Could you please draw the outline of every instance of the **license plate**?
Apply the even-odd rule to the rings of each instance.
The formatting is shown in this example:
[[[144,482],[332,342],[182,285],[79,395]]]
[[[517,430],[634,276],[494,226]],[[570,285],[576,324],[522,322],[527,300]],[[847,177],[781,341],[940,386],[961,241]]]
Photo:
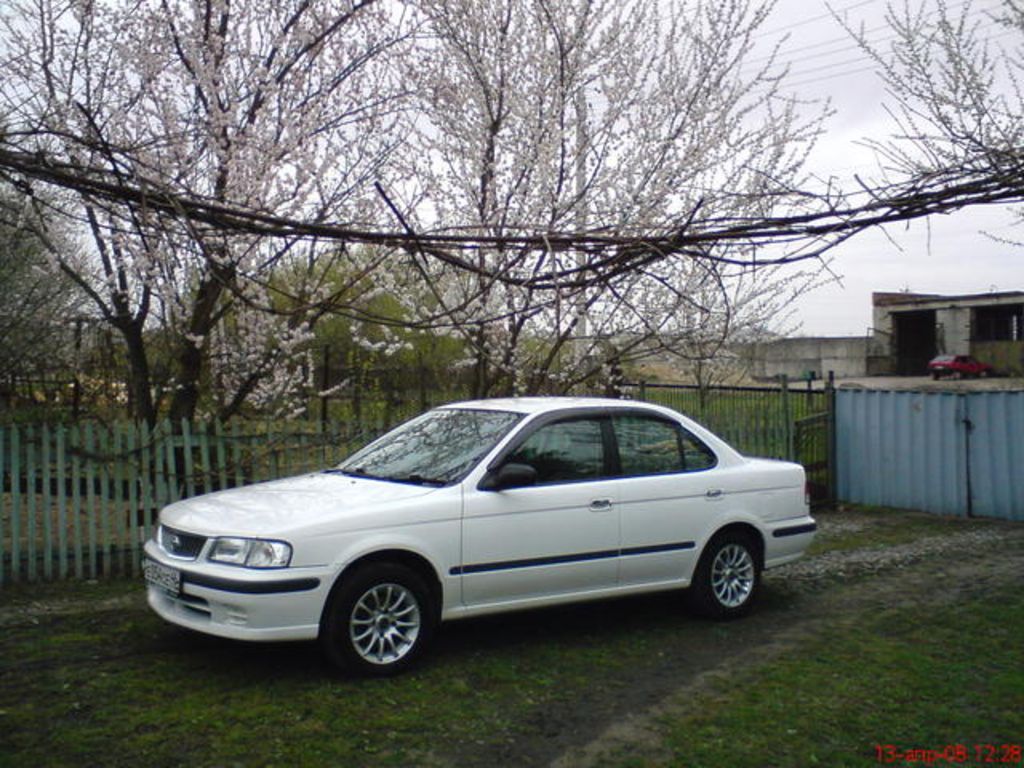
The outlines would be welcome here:
[[[148,584],[158,587],[175,596],[180,595],[181,579],[181,572],[177,570],[147,558],[143,562],[143,572],[145,580]]]

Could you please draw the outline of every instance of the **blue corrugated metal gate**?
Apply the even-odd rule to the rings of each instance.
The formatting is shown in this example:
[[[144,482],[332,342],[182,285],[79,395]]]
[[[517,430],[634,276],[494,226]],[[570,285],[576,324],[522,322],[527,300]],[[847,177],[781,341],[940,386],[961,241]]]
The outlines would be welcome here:
[[[970,515],[1024,520],[1024,391],[953,393],[853,390],[836,391],[836,450],[837,498],[851,502],[916,509],[955,515]]]

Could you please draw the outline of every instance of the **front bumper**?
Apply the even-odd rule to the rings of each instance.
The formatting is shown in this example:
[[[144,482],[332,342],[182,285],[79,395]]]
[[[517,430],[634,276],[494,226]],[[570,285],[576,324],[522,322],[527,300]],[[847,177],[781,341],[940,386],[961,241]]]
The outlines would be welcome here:
[[[317,638],[322,611],[333,582],[333,573],[323,568],[290,568],[267,570],[245,569],[169,557],[151,540],[145,544],[145,557],[167,567],[181,571],[181,592],[176,595],[158,586],[146,585],[149,606],[166,621],[197,631],[226,638],[254,641],[304,640]]]

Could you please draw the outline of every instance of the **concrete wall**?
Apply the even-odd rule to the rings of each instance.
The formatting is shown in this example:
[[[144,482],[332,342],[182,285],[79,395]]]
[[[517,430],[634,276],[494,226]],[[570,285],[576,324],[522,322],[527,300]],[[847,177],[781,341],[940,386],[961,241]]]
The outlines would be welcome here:
[[[970,354],[977,359],[992,365],[998,375],[1024,376],[1024,341],[990,341],[988,342],[973,342],[970,346]]]
[[[750,351],[751,373],[755,378],[764,379],[776,378],[783,375],[796,379],[804,376],[812,370],[817,378],[826,378],[830,370],[838,377],[854,377],[867,375],[867,362],[872,340],[864,337],[809,337],[781,339],[752,345]]]
[[[936,310],[936,321],[939,331],[937,335],[938,349],[939,353],[964,355],[969,354],[971,333],[971,308],[966,306],[951,306]]]

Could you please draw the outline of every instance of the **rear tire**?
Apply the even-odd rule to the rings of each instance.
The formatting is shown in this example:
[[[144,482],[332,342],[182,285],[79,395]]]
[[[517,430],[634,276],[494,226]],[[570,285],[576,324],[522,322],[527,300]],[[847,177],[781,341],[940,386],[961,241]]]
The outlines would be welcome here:
[[[689,606],[697,613],[713,619],[726,620],[741,617],[749,612],[758,594],[762,569],[760,551],[752,537],[740,531],[727,531],[713,537],[705,548],[699,561],[688,593]]]
[[[327,658],[334,666],[353,673],[368,676],[388,676],[401,673],[416,663],[430,639],[436,626],[437,611],[430,591],[420,575],[405,566],[394,563],[378,562],[360,566],[350,574],[345,574],[329,599],[321,622],[320,643]]]

